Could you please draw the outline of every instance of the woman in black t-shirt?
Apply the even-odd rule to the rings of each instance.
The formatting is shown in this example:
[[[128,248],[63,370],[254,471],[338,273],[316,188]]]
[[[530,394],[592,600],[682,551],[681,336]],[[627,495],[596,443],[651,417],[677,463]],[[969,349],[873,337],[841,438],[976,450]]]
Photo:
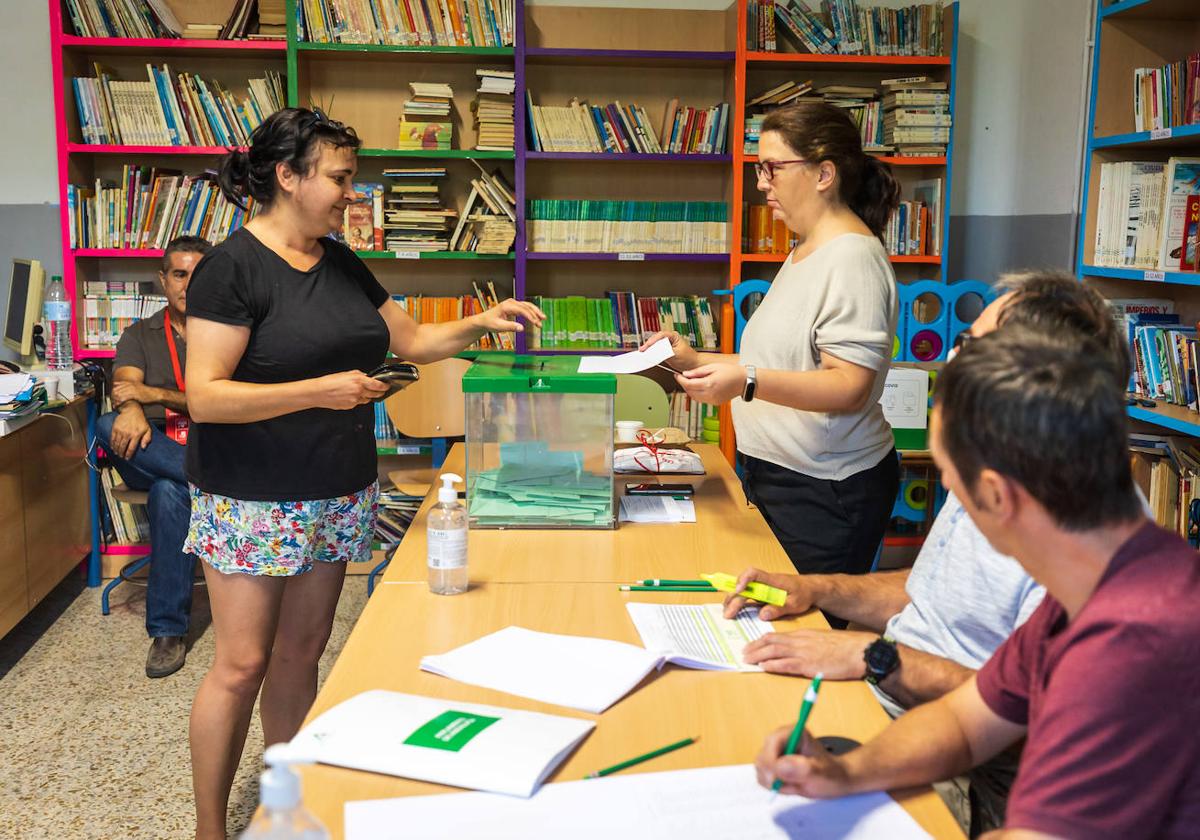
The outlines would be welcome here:
[[[215,658],[196,695],[190,721],[198,837],[224,838],[228,797],[259,688],[265,744],[285,742],[296,733],[315,696],[318,662],[329,636],[347,561],[369,560],[378,490],[372,402],[387,386],[364,374],[391,352],[413,362],[430,362],[456,354],[488,331],[521,330],[518,318],[540,323],[545,316],[532,304],[510,300],[462,321],[418,326],[388,294],[354,252],[330,238],[351,199],[359,140],[354,131],[316,111],[284,108],[253,132],[249,151],[231,151],[222,164],[219,181],[225,196],[242,206],[249,196],[264,210],[210,252],[195,268],[188,295],[189,358],[185,387],[192,421],[186,466],[193,499],[186,549],[203,558],[217,642]]]

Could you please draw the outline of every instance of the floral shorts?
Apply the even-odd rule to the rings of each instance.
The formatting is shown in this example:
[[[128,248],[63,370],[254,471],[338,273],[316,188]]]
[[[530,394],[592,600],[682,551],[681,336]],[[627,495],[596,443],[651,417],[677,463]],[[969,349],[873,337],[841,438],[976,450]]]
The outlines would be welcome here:
[[[183,550],[195,554],[221,573],[240,573],[262,576],[293,576],[309,571],[314,562],[356,562],[370,560],[379,488],[377,482],[357,493],[331,499],[286,502],[241,500],[207,493],[191,485],[191,510],[189,527]]]

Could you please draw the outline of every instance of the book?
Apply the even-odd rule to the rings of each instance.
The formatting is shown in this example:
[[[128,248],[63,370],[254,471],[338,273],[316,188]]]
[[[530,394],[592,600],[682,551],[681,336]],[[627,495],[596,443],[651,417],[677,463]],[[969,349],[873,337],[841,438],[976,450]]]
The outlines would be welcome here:
[[[1167,163],[1164,187],[1161,246],[1157,268],[1164,270],[1176,270],[1183,253],[1182,245],[1186,223],[1187,204],[1189,196],[1200,193],[1200,158],[1171,157]]]
[[[1184,271],[1200,271],[1200,195],[1193,194],[1188,196],[1186,205],[1183,238],[1180,244],[1180,261],[1179,270]]]

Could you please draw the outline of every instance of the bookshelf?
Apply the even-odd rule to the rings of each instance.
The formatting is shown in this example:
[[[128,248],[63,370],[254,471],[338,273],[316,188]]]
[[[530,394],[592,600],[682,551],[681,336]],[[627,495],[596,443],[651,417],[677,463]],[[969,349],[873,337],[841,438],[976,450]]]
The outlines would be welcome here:
[[[501,296],[603,296],[607,289],[630,289],[643,296],[710,295],[748,279],[770,279],[784,256],[742,253],[742,204],[757,199],[752,166],[758,157],[742,153],[747,96],[790,78],[822,84],[877,85],[884,77],[923,74],[948,82],[952,114],[957,66],[957,3],[944,7],[945,56],[817,55],[747,50],[747,0],[732,0],[724,10],[639,9],[532,5],[516,0],[512,47],[448,47],[308,43],[297,38],[296,0],[288,0],[288,35],[282,42],[80,38],[72,34],[62,0],[49,0],[64,250],[64,279],[79,313],[81,282],[114,278],[153,281],[159,250],[69,249],[66,187],[119,175],[122,164],[174,167],[190,173],[213,167],[225,148],[83,144],[69,82],[73,75],[90,75],[93,60],[110,65],[128,79],[144,78],[144,63],[170,62],[172,69],[216,78],[236,89],[268,68],[285,74],[288,105],[318,104],[358,131],[364,146],[359,155],[360,182],[382,181],[381,169],[411,160],[436,160],[448,170],[441,194],[461,211],[478,163],[503,172],[517,195],[517,237],[512,254],[361,252],[389,293],[455,295],[469,292],[471,280],[494,280]],[[527,200],[584,198],[611,200],[720,202],[727,205],[727,249],[721,253],[574,253],[528,250],[526,240]],[[694,108],[729,103],[726,154],[632,154],[529,151],[525,89],[538,105],[563,105],[575,96],[596,103],[638,103],[656,123],[671,97]],[[446,81],[453,87],[454,151],[405,151],[396,149],[398,121],[409,81]],[[474,97],[476,68],[512,69],[515,77],[514,151],[475,151],[469,104]],[[903,186],[930,177],[942,179],[941,257],[896,257],[892,260],[901,283],[930,278],[946,282],[954,132],[944,157],[886,157]],[[732,306],[712,296],[709,307],[719,315],[721,350],[733,352]],[[82,348],[76,328],[74,338],[77,357],[111,358],[113,351]],[[724,447],[732,458],[734,441],[726,417]],[[202,4],[215,9],[233,0],[204,0]],[[524,334],[517,336],[518,351],[527,349]]]
[[[1200,321],[1200,273],[1157,268],[1138,268],[1097,265],[1096,248],[1101,165],[1129,161],[1166,161],[1173,156],[1200,156],[1200,124],[1186,124],[1150,131],[1137,131],[1134,109],[1134,69],[1145,67],[1158,67],[1181,60],[1196,52],[1200,37],[1200,5],[1191,0],[1124,0],[1100,3],[1095,22],[1084,173],[1075,270],[1078,277],[1110,298],[1147,298],[1172,300],[1184,326]],[[1131,418],[1157,428],[1159,434],[1181,434],[1200,437],[1200,413],[1158,399],[1155,407],[1130,406],[1128,412]]]

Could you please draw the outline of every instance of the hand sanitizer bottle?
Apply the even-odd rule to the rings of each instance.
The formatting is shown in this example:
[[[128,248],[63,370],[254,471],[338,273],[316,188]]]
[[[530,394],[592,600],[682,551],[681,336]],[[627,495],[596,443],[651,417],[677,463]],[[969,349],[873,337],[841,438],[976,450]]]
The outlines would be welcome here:
[[[287,748],[284,744],[276,744],[266,749],[263,757],[268,769],[260,775],[260,809],[244,833],[240,836],[240,840],[329,840],[330,835],[323,825],[302,806],[301,799],[300,778],[288,765]]]
[[[438,489],[438,503],[430,511],[427,523],[427,553],[428,579],[430,591],[436,594],[451,595],[463,593],[468,587],[467,551],[468,519],[465,507],[459,503],[454,485],[464,480],[456,474],[448,473],[441,475],[443,486]]]

